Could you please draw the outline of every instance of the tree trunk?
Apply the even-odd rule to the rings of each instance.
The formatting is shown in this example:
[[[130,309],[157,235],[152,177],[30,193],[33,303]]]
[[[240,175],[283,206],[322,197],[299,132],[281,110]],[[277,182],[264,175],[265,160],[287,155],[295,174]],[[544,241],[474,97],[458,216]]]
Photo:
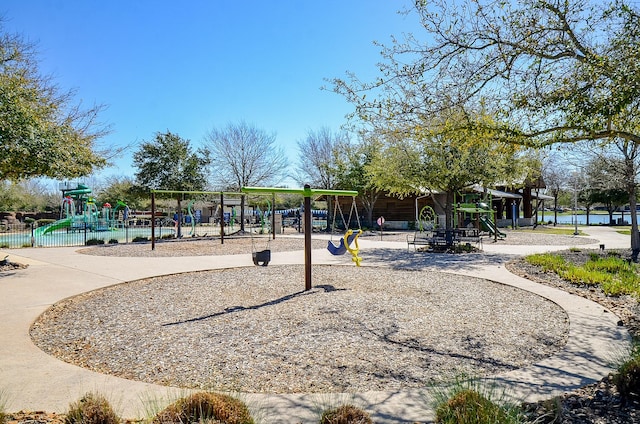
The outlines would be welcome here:
[[[445,230],[453,230],[453,211],[454,195],[454,191],[448,191],[446,194],[445,217]]]

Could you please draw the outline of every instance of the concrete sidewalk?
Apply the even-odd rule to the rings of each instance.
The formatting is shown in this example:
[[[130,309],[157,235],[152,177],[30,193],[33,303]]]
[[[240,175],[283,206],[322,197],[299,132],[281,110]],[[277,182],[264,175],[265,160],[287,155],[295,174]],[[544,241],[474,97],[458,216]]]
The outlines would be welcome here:
[[[167,402],[186,392],[182,389],[153,385],[100,374],[62,362],[42,352],[30,341],[29,328],[33,321],[52,304],[67,297],[102,287],[151,276],[200,270],[244,266],[253,267],[250,255],[155,258],[122,258],[79,255],[76,248],[42,248],[1,251],[0,255],[9,254],[12,261],[30,264],[29,269],[0,273],[0,391],[5,390],[9,412],[23,409],[64,412],[70,403],[89,391],[98,391],[110,398],[120,414],[126,417],[146,417],[151,404]],[[618,318],[599,305],[582,298],[513,275],[504,268],[504,262],[513,256],[569,247],[565,246],[514,246],[484,242],[485,253],[480,255],[427,255],[407,251],[406,243],[362,239],[360,244],[365,265],[442,271],[484,278],[530,291],[554,301],[567,312],[570,322],[569,342],[561,352],[532,366],[494,377],[494,381],[519,400],[539,400],[598,380],[611,371],[611,361],[629,347],[628,331],[617,325]],[[309,423],[318,421],[318,410],[344,402],[350,402],[365,408],[378,423],[427,422],[432,418],[428,390],[413,390],[404,392],[372,392],[352,394],[303,394],[277,395],[243,394],[243,398],[257,411],[256,416],[264,423]],[[621,236],[608,227],[591,227],[584,230],[599,241],[587,247],[626,248],[629,244],[628,236]],[[349,256],[336,257],[323,250],[315,250],[313,254],[313,264],[351,264]],[[303,263],[304,255],[300,251],[274,253],[270,265]]]

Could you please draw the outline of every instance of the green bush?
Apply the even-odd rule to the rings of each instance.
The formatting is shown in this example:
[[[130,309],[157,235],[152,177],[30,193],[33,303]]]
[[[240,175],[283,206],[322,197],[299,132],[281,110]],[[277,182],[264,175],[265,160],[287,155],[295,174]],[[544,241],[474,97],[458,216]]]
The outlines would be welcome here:
[[[135,243],[142,242],[147,242],[149,238],[141,236],[135,236],[132,241]]]
[[[241,401],[228,395],[224,394],[205,392],[199,392],[187,397],[181,398],[160,412],[153,418],[152,423],[157,424],[189,423],[200,422],[209,422],[219,424],[254,424],[254,421],[246,405]]]
[[[120,418],[116,415],[108,401],[102,395],[91,393],[87,393],[78,401],[71,404],[65,418],[65,424],[120,424]]]
[[[40,227],[45,226],[51,224],[56,221],[53,219],[40,219],[35,222],[37,222],[37,226]]]
[[[372,424],[372,421],[368,413],[352,405],[342,405],[342,406],[325,411],[320,420],[320,424]]]
[[[96,245],[102,245],[105,243],[103,239],[99,239],[93,238],[92,239],[88,239],[85,244],[85,245],[89,246]]]
[[[500,406],[495,403],[475,390],[469,389],[464,389],[454,394],[447,400],[439,404],[436,409],[436,423],[449,424],[475,424],[498,423],[503,424],[519,422],[518,416],[508,409]]]
[[[117,244],[119,243],[118,239],[110,239],[108,243],[111,244]]]
[[[605,258],[597,254],[589,254],[589,260],[583,265],[578,265],[566,262],[560,255],[548,253],[531,255],[525,258],[528,263],[541,267],[546,271],[556,272],[560,277],[574,284],[598,285],[606,295],[613,296],[628,294],[640,297],[640,280],[637,265],[630,262],[611,252]]]

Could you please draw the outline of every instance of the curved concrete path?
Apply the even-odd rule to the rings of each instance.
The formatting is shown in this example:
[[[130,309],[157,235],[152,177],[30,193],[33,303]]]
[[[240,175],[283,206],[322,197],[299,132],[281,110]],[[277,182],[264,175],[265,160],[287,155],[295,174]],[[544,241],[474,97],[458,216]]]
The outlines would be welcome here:
[[[146,417],[153,408],[167,403],[186,393],[184,389],[164,387],[100,374],[65,363],[44,353],[30,341],[29,328],[32,322],[52,304],[64,298],[105,286],[162,274],[251,265],[250,255],[155,258],[120,258],[79,255],[76,247],[9,250],[0,251],[1,258],[8,254],[12,261],[30,264],[28,269],[0,273],[0,401],[6,400],[8,411],[28,410],[65,411],[70,403],[89,391],[96,391],[107,396],[120,414],[126,417]],[[570,319],[569,341],[563,350],[556,355],[531,366],[493,377],[493,381],[515,399],[533,401],[547,398],[598,380],[612,370],[612,363],[628,349],[629,337],[625,328],[617,326],[618,318],[594,302],[513,275],[504,268],[504,263],[513,256],[566,248],[571,246],[514,246],[486,241],[483,255],[433,255],[409,252],[405,243],[365,239],[360,242],[365,265],[444,271],[484,278],[533,292],[552,300],[564,308]],[[376,423],[427,422],[433,418],[429,391],[425,389],[399,392],[270,395],[241,394],[261,423],[317,423],[321,409],[347,402],[366,408]],[[580,247],[598,248],[599,244],[605,244],[606,248],[625,248],[629,246],[628,236],[621,236],[609,227],[590,227],[583,230],[599,243]],[[349,257],[333,257],[325,250],[314,250],[313,264],[350,264]],[[272,265],[303,263],[303,252],[284,252],[272,254]]]

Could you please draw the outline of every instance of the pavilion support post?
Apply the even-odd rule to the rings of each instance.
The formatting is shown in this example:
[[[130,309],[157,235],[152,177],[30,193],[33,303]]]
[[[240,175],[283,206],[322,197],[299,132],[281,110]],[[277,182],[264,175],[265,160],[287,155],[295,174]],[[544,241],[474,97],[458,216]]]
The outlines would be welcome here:
[[[221,244],[224,244],[224,195],[221,191],[220,196],[220,232]]]
[[[311,290],[312,286],[311,251],[312,244],[311,240],[312,226],[311,199],[311,195],[305,192],[304,203],[304,242],[305,264],[305,291]],[[306,184],[304,187],[305,191],[310,190],[310,185]]]
[[[276,235],[276,231],[275,224],[276,226],[275,211],[275,199],[276,201],[275,193],[273,193],[272,196],[272,206],[271,215],[272,221],[271,225],[272,231],[272,237],[275,241]]]
[[[152,192],[151,195],[151,246],[152,250],[155,250],[155,214],[155,192]]]

